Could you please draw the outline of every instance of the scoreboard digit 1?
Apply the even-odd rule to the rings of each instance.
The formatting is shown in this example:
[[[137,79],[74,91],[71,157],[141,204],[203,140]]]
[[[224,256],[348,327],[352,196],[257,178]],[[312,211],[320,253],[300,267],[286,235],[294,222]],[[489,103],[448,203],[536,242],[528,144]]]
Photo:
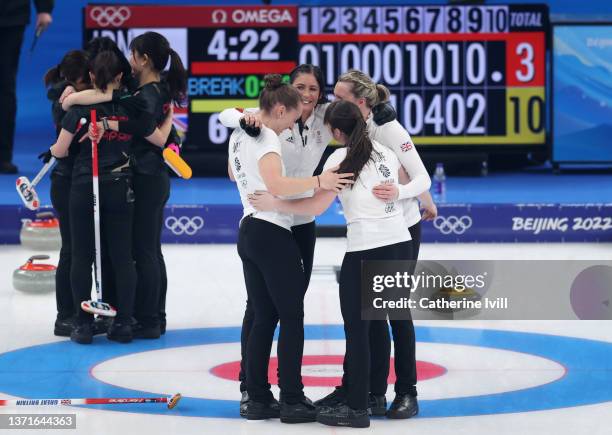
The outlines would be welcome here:
[[[366,72],[377,82],[385,84],[392,93],[391,100],[398,112],[399,119],[420,145],[541,145],[545,143],[545,73],[546,33],[549,27],[548,10],[545,5],[443,6],[425,6],[327,7],[303,7],[299,9],[299,46],[298,62],[319,64],[323,69],[327,85],[332,88],[338,75],[353,67]]]

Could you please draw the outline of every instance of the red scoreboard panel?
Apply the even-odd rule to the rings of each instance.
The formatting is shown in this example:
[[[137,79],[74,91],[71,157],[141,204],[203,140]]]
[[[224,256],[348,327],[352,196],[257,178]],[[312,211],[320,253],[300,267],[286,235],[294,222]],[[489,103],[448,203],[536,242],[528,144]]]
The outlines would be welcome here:
[[[531,146],[544,145],[546,136],[545,65],[547,34],[549,27],[548,10],[545,5],[444,6],[439,5],[354,7],[246,6],[152,6],[96,5],[85,8],[85,40],[98,36],[110,36],[127,52],[130,39],[147,30],[154,30],[166,35],[187,66],[190,74],[188,86],[189,148],[224,151],[229,132],[219,124],[217,113],[229,106],[256,106],[264,74],[273,72],[286,74],[299,63],[311,63],[321,66],[330,93],[339,74],[351,68],[361,69],[391,90],[391,101],[397,109],[399,119],[419,144],[432,147],[460,145]]]

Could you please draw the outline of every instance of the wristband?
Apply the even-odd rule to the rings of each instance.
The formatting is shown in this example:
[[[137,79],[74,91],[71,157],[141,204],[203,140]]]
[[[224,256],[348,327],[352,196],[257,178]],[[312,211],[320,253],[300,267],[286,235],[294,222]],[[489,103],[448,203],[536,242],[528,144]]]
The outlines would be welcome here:
[[[106,131],[110,130],[109,123],[108,125],[108,120],[105,116],[103,119],[102,117],[102,122],[104,131]]]

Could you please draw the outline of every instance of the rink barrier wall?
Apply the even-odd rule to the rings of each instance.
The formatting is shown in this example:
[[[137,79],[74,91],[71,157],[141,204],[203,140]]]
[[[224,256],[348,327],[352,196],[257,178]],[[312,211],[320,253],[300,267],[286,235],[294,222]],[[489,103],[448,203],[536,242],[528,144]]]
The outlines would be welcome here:
[[[529,243],[550,242],[612,242],[612,204],[440,204],[438,208],[438,217],[432,222],[423,222],[422,234],[424,243],[502,243],[525,242]],[[162,243],[236,243],[238,234],[238,227],[242,212],[241,205],[172,205],[166,207],[162,235]],[[35,219],[35,213],[21,206],[3,204],[0,208],[0,244],[19,244],[19,233],[24,221]],[[325,214],[317,218],[317,233],[322,236],[341,236],[345,234],[344,218],[339,204],[335,203]]]

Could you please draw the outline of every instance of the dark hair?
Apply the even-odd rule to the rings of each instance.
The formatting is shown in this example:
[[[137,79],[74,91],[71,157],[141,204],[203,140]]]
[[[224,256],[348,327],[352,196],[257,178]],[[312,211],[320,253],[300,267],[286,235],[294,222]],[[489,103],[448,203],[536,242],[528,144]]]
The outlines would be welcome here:
[[[298,91],[292,86],[282,81],[282,76],[279,74],[269,74],[264,77],[265,86],[259,97],[259,107],[266,112],[270,112],[278,102],[283,105],[288,109],[293,109],[298,107],[300,103],[301,97]]]
[[[117,75],[123,72],[121,63],[116,54],[112,51],[102,51],[94,58],[90,65],[91,71],[94,76],[94,85],[99,89],[104,91]]]
[[[89,83],[88,66],[88,56],[86,52],[79,50],[73,50],[66,53],[58,65],[48,70],[44,77],[44,82],[46,87],[58,83],[64,79],[73,85],[81,79],[86,83]]]
[[[123,74],[122,79],[122,84],[127,86],[130,81],[132,76],[131,69],[129,62],[123,53],[112,39],[108,37],[98,37],[89,41],[85,46],[85,50],[88,54],[90,59],[92,60],[96,58],[98,54],[104,51],[112,51],[118,58],[121,65]]]
[[[348,139],[346,145],[348,149],[346,157],[339,166],[338,173],[353,173],[356,181],[363,168],[372,157],[373,149],[373,145],[369,138],[367,130],[367,125],[358,106],[348,101],[342,100],[336,100],[330,104],[326,110],[324,117],[324,123],[333,129],[337,128],[346,135]]]
[[[164,70],[170,58],[170,66],[168,71],[164,78],[168,86],[172,100],[179,104],[184,101],[186,94],[187,73],[179,55],[171,48],[167,39],[161,34],[154,32],[146,32],[133,39],[130,44],[130,50],[137,52],[142,56],[146,54],[152,63],[153,69],[160,73]]]
[[[314,76],[319,86],[320,91],[319,98],[316,104],[323,104],[328,102],[327,98],[325,94],[325,84],[322,71],[320,67],[310,64],[301,64],[296,67],[290,72],[290,83],[294,83],[298,76],[302,74],[310,74]]]

